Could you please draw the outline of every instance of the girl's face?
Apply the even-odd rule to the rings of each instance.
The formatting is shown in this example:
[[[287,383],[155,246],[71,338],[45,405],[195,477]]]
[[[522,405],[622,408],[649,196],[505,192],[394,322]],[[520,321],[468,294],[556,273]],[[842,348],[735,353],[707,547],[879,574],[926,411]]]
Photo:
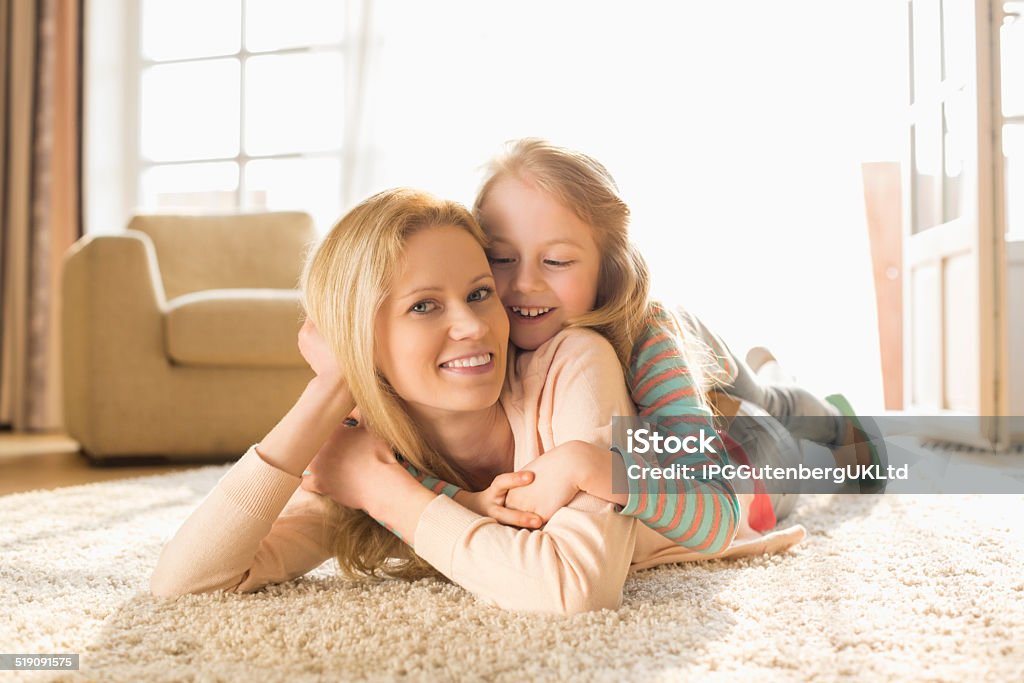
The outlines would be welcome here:
[[[508,320],[495,291],[495,283],[483,249],[466,230],[455,226],[426,228],[414,233],[407,241],[403,262],[397,270],[391,291],[377,315],[375,327],[375,363],[395,391],[418,416],[435,417],[440,412],[464,412],[488,408],[497,402],[504,381],[509,325]]]
[[[508,312],[511,340],[519,348],[533,350],[557,334],[568,320],[582,315],[594,309],[597,294],[600,259],[592,228],[550,195],[534,185],[512,177],[499,179],[492,187],[480,209],[482,221],[493,242],[488,254],[501,301]]]

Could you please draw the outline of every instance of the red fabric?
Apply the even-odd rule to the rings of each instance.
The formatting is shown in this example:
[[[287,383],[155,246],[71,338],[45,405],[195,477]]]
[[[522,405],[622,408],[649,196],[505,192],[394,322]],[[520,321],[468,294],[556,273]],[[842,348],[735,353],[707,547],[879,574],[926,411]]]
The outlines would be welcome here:
[[[760,532],[768,531],[775,528],[777,522],[770,498],[762,480],[756,479],[754,483],[754,498],[750,507],[748,524],[754,530]],[[719,434],[725,446],[731,462],[735,465],[753,466],[743,448],[724,431],[720,431]]]

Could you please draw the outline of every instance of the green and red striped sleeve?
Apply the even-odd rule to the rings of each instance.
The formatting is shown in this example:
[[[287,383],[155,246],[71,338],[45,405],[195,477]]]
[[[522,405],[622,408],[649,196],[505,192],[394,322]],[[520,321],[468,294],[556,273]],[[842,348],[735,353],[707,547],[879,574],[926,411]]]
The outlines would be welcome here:
[[[714,453],[665,453],[657,456],[659,467],[688,466],[697,475],[694,479],[627,478],[628,499],[622,513],[639,519],[655,531],[683,547],[710,554],[721,551],[731,543],[740,515],[738,498],[732,484],[724,478],[706,478],[700,476],[704,464],[728,464],[728,457],[725,446],[715,430],[710,409],[702,399],[686,361],[682,343],[667,311],[657,303],[651,303],[647,327],[635,345],[627,382],[639,416],[658,427],[664,436],[675,435],[681,439],[704,431],[709,434]],[[647,467],[652,464],[636,454],[620,451],[627,467],[634,464]],[[724,373],[731,373],[728,356],[719,348],[711,347]]]

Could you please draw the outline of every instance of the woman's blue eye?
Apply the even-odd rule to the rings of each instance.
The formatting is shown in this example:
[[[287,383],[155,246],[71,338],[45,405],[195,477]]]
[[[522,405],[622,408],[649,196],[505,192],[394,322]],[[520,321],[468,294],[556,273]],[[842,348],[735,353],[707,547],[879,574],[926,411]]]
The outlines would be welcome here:
[[[435,306],[434,302],[428,301],[422,301],[416,303],[410,308],[410,312],[419,313],[428,313],[432,311]]]
[[[471,293],[468,300],[472,302],[479,302],[488,299],[493,293],[493,289],[490,287],[481,287]]]

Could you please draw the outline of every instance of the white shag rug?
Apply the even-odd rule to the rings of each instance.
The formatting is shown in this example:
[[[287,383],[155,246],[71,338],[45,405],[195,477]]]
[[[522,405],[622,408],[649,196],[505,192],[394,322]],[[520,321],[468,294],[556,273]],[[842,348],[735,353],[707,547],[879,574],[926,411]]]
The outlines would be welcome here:
[[[484,605],[457,586],[433,581],[354,583],[336,578],[332,561],[300,579],[248,595],[213,594],[166,600],[148,595],[148,579],[162,545],[228,469],[224,464],[181,473],[0,496],[0,653],[80,653],[80,672],[0,672],[0,680],[190,681],[423,680],[523,680],[672,681],[710,676],[718,680],[1024,680],[1024,496],[885,495],[879,496],[829,495],[803,497],[787,522],[804,524],[810,534],[802,544],[783,556],[660,567],[630,576],[621,609],[562,618],[515,614]]]

